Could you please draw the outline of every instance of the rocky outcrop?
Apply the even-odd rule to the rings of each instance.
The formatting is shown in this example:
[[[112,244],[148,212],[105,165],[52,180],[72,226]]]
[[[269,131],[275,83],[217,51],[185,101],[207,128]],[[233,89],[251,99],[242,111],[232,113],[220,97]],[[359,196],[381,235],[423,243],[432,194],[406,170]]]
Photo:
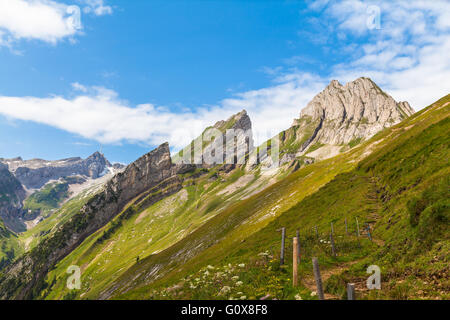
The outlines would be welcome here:
[[[118,173],[104,186],[104,190],[91,198],[78,214],[74,216],[57,230],[52,236],[42,241],[39,245],[8,268],[5,277],[0,278],[0,297],[23,299],[32,297],[34,291],[38,291],[48,270],[85,240],[90,235],[105,225],[124,209],[125,205],[144,192],[152,189],[156,191],[141,199],[142,205],[148,205],[160,199],[162,195],[169,195],[181,188],[181,182],[176,179],[176,174],[171,161],[169,146],[165,143],[128,166],[123,172]],[[164,189],[160,191],[158,186]]]
[[[25,161],[20,158],[0,160],[4,163],[8,165],[9,169],[24,186],[29,189],[39,189],[51,180],[57,180],[63,177],[79,175],[95,179],[99,178],[107,169],[112,166],[106,158],[100,152],[96,152],[86,159],[76,158],[71,158],[54,161],[50,161],[39,159],[34,159]]]
[[[8,169],[7,165],[0,163],[0,217],[8,228],[16,232],[25,230],[25,225],[20,220],[23,210],[22,201],[25,199],[26,193],[21,184]]]
[[[407,102],[397,102],[390,96],[384,92],[369,78],[361,78],[343,85],[334,80],[321,92],[301,111],[299,119],[295,119],[291,128],[285,132],[285,136],[291,137],[290,144],[295,146],[292,151],[297,156],[307,153],[312,146],[328,145],[341,146],[368,139],[381,130],[396,124],[412,115],[414,111]]]
[[[181,173],[189,168],[196,167],[210,168],[220,164],[230,165],[243,164],[248,153],[254,149],[254,145],[251,121],[245,109],[227,119],[216,122],[213,126],[206,128],[204,132],[190,143],[187,147],[174,156],[173,160],[178,166]]]

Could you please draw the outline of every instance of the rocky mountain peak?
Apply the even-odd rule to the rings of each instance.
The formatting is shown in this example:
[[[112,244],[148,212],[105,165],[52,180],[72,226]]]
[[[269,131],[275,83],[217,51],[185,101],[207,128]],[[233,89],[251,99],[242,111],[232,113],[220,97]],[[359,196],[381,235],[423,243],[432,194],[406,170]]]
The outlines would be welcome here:
[[[397,102],[390,96],[383,91],[369,78],[362,77],[343,85],[336,80],[332,80],[324,90],[314,97],[312,101],[301,111],[300,118],[305,117],[312,117],[312,120],[321,119],[332,121],[349,122],[363,122],[363,124],[373,123],[386,127],[390,124],[397,123],[413,114],[414,111],[407,102]],[[360,136],[366,138],[369,136]]]
[[[10,172],[28,189],[39,189],[51,180],[57,180],[64,177],[79,175],[89,178],[96,179],[103,175],[112,165],[100,152],[96,152],[85,159],[77,157],[51,161],[42,159],[23,160],[22,158],[6,159],[0,160],[3,164],[8,166]]]
[[[231,162],[235,163],[254,148],[254,143],[252,131],[252,124],[246,110],[243,110],[231,116],[226,120],[222,120],[217,122],[212,126],[205,129],[203,133],[177,154],[173,158],[174,163],[179,164],[183,164],[198,165],[204,167],[211,167],[221,163],[227,163]],[[201,152],[195,153],[194,150],[199,145],[202,147]],[[186,170],[185,166],[181,166],[182,170]],[[218,137],[217,130],[222,134]],[[234,157],[233,161],[229,160]],[[198,142],[202,139],[202,143]],[[222,157],[219,156],[221,153]]]
[[[328,150],[328,154],[321,154],[320,159],[336,155],[337,150],[348,144],[368,139],[381,130],[396,124],[412,115],[414,111],[407,102],[397,102],[369,78],[362,77],[343,85],[336,80],[332,80],[327,87],[313,98],[301,112],[299,119],[295,119],[291,130],[295,131],[296,140],[299,145],[297,155],[306,154],[312,145],[328,145],[335,146],[334,151]]]
[[[222,131],[224,131],[228,129],[234,129],[251,130],[252,128],[252,124],[250,118],[247,113],[247,112],[244,108],[242,111],[233,115],[226,120],[222,120],[215,123],[213,127]]]

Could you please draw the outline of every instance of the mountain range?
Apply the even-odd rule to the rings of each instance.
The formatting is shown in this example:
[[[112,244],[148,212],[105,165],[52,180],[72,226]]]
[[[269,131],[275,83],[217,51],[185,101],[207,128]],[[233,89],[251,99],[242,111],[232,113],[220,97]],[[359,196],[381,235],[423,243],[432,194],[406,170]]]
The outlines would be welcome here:
[[[101,179],[106,180],[110,178],[117,172],[123,169],[125,165],[117,164],[112,165],[100,152],[96,152],[86,159],[72,158],[51,161],[39,159],[24,160],[20,157],[9,159],[0,158],[0,193],[1,197],[0,206],[0,217],[11,230],[17,232],[26,230],[26,222],[47,216],[48,211],[57,209],[63,201],[67,201],[84,189],[90,187],[94,181]]]
[[[417,113],[405,102],[397,102],[368,78],[360,78],[343,85],[334,80],[308,104],[289,128],[262,145],[254,147],[251,119],[245,110],[209,127],[180,152],[172,155],[167,142],[125,167],[112,165],[99,152],[86,159],[74,158],[51,162],[43,160],[0,159],[0,204],[2,255],[0,274],[0,298],[7,299],[218,299],[240,298],[312,299],[310,258],[315,255],[332,276],[324,281],[327,294],[334,298],[344,298],[346,282],[364,283],[365,267],[375,263],[381,266],[385,290],[375,293],[358,286],[358,294],[365,298],[448,297],[449,292],[444,280],[448,275],[445,260],[448,256],[449,168],[450,95]],[[286,228],[289,237],[299,232],[302,256],[300,266],[304,280],[299,288],[292,287],[289,277],[291,263],[279,267],[279,229]],[[78,290],[67,289],[68,267],[79,266],[82,274],[82,284]],[[338,246],[338,255],[330,254],[330,224]],[[413,281],[420,282],[421,293],[411,291]],[[29,229],[19,228],[28,213]]]

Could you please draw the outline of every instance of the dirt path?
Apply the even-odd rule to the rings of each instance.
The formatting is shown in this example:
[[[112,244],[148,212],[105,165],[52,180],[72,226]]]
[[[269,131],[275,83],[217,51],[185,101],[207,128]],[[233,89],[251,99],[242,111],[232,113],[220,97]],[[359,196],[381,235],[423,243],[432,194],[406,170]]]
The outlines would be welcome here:
[[[322,270],[320,270],[321,275],[323,284],[327,280],[333,275],[340,274],[354,264],[360,261],[361,260],[356,260],[350,262],[338,265],[328,269]],[[312,291],[316,291],[317,293],[317,289],[315,279],[313,275],[311,275],[302,279],[301,278],[301,283],[310,290]],[[340,299],[339,297],[328,293],[324,293],[325,300],[336,300]]]

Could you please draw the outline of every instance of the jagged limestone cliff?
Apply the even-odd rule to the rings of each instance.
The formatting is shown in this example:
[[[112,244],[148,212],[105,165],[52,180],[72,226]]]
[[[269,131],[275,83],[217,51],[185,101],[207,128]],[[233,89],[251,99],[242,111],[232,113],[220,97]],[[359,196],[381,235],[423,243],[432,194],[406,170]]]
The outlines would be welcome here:
[[[0,162],[0,217],[8,228],[12,230],[23,230],[23,223],[17,220],[21,215],[23,204],[22,206],[22,201],[25,199],[26,193],[21,184],[8,169],[8,166]]]
[[[414,111],[407,102],[397,102],[390,96],[381,90],[371,79],[362,77],[343,85],[334,80],[321,92],[301,111],[299,119],[294,120],[292,127],[282,133],[281,138],[283,145],[284,157],[282,162],[286,162],[300,156],[307,155],[312,158],[325,159],[354,146],[360,142],[368,139],[381,130],[392,126],[412,115]]]
[[[251,121],[245,109],[225,120],[218,121],[213,126],[206,128],[202,134],[191,142],[188,146],[175,155],[173,161],[178,164],[189,164],[205,168],[211,168],[218,164],[226,164],[229,169],[234,168],[235,165],[244,163],[246,154],[253,150],[254,146]]]

